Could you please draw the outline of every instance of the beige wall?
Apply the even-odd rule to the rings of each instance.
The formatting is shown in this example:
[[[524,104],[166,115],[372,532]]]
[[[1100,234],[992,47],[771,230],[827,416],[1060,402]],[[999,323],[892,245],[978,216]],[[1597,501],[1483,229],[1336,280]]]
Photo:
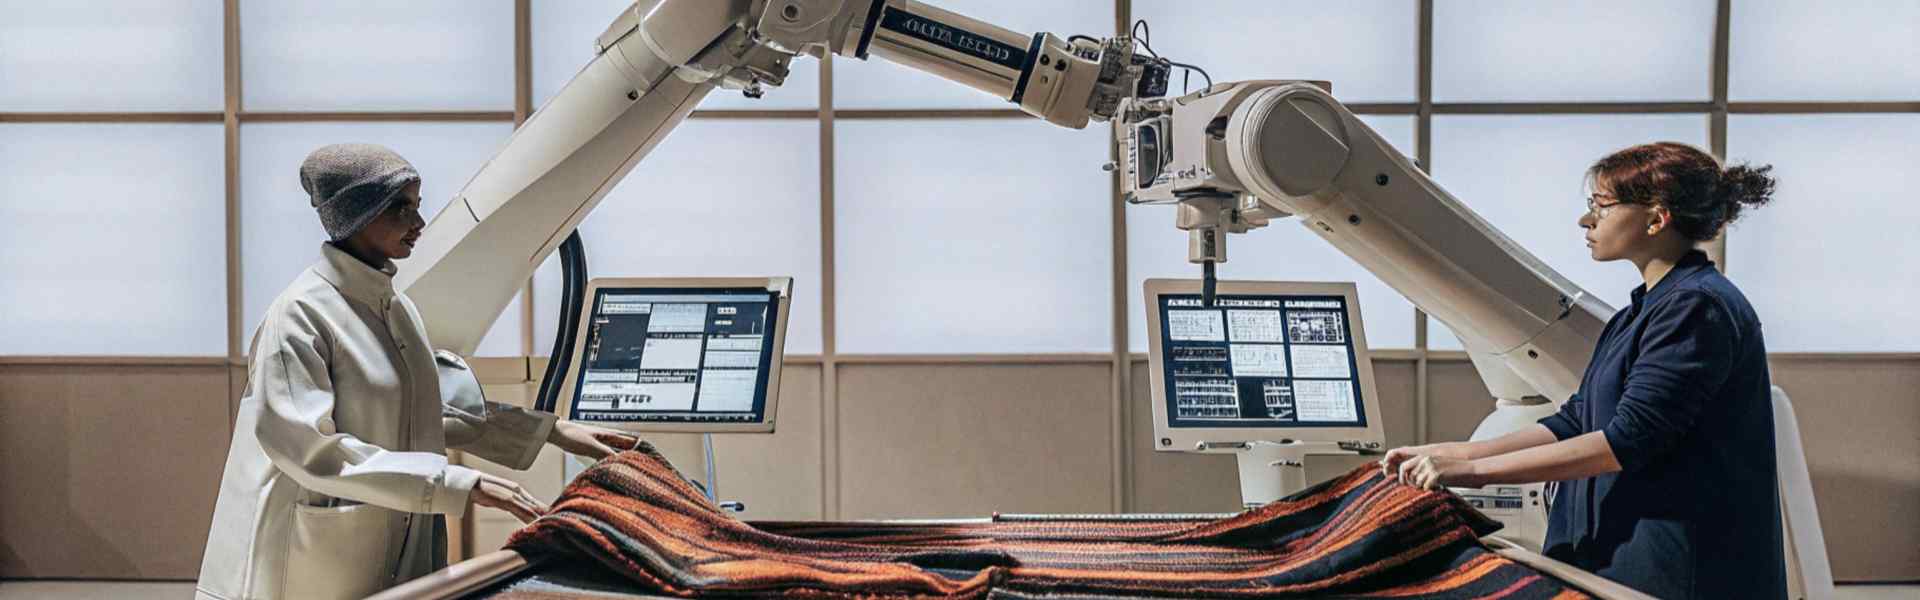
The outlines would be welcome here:
[[[831,368],[838,402],[826,403],[827,368],[804,358],[785,373],[777,434],[766,436],[719,436],[716,446],[722,496],[748,503],[748,519],[789,519],[978,516],[999,512],[1212,512],[1234,510],[1239,493],[1231,457],[1153,452],[1145,361],[1128,362],[1125,378],[1115,379],[1112,360],[843,362]],[[202,366],[0,365],[0,578],[190,579],[195,575],[231,423],[231,394],[244,379],[238,369],[216,364]],[[1920,580],[1920,357],[1781,357],[1774,359],[1774,377],[1797,401],[1836,578],[1845,581]],[[1428,361],[1429,439],[1463,439],[1486,413],[1486,392],[1464,359],[1438,358]],[[1413,443],[1419,365],[1411,358],[1386,358],[1375,367],[1390,444]],[[488,366],[487,393],[495,400],[524,403],[533,395],[523,367]],[[472,523],[472,548],[495,549],[517,525],[499,513],[481,510]],[[705,468],[697,435],[653,437],[681,469],[697,475]],[[515,474],[544,498],[559,493],[561,457],[549,451],[531,473]],[[1124,381],[1124,405],[1115,406],[1114,382]],[[1336,472],[1349,464],[1316,465],[1315,473]]]
[[[205,365],[143,366],[69,365],[0,365],[0,578],[185,579],[197,574],[229,436],[228,407],[228,369],[222,362]]]

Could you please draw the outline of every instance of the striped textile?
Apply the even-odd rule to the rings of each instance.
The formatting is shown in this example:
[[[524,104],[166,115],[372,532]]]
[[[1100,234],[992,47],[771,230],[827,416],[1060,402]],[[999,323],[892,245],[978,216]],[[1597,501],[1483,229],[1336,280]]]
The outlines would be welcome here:
[[[1386,483],[1375,468],[1364,468],[1258,509],[1214,521],[1003,521],[962,524],[925,524],[737,521],[714,507],[655,450],[644,444],[590,467],[568,486],[552,512],[513,535],[507,546],[531,557],[572,561],[584,556],[632,580],[642,592],[684,597],[773,596],[796,598],[1289,598],[1312,597],[1433,598],[1586,598],[1557,580],[1492,553],[1477,540],[1498,526],[1451,494]]]

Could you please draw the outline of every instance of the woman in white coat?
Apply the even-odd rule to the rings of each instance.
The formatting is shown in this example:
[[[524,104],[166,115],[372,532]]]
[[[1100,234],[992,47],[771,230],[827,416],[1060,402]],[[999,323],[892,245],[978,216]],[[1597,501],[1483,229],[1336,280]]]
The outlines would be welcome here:
[[[449,446],[520,470],[529,466],[545,442],[596,460],[614,452],[593,436],[607,431],[555,420],[554,416],[483,401],[476,379],[456,354],[431,349],[415,305],[393,287],[394,259],[409,256],[422,228],[418,174],[403,158],[380,146],[341,143],[316,150],[301,166],[301,181],[330,239],[320,247],[321,257],[272,302],[251,345],[248,389],[241,402],[195,597],[225,600],[288,598],[358,598],[439,569],[447,563],[445,519],[460,517],[470,504],[499,508],[529,522],[547,509],[513,481],[449,463],[445,451]]]

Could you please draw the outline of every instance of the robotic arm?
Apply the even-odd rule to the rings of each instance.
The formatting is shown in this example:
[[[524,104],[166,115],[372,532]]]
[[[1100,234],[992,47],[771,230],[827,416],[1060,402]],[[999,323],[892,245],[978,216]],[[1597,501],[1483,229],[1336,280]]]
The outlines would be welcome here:
[[[1124,99],[1164,94],[1169,63],[1135,56],[1129,38],[1063,40],[1050,33],[1024,35],[912,0],[639,0],[596,39],[597,56],[525,124],[431,222],[397,281],[428,318],[429,336],[438,346],[468,355],[529,276],[592,211],[601,199],[717,86],[758,98],[764,86],[784,83],[791,60],[798,55],[878,56],[932,73],[997,96],[1050,123],[1073,128],[1113,118]]]
[[[1453,327],[1501,407],[1538,406],[1531,413],[1544,413],[1573,394],[1612,308],[1583,291],[1523,249],[1438,186],[1324,90],[1312,82],[1250,81],[1221,84],[1184,97],[1128,100],[1122,108],[1123,185],[1130,203],[1179,203],[1176,226],[1190,233],[1189,260],[1198,263],[1227,261],[1226,235],[1265,226],[1274,219],[1290,216],[1368,269],[1425,311]]]

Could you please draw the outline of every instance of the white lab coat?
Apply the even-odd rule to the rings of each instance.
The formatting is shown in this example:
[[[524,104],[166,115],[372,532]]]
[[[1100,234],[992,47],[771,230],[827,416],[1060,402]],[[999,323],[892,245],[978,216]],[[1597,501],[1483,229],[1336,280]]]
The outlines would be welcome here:
[[[434,571],[446,564],[445,518],[461,516],[480,474],[449,462],[444,450],[453,447],[518,469],[530,465],[554,425],[554,416],[483,401],[477,381],[456,354],[431,351],[415,305],[392,287],[393,266],[376,270],[331,245],[322,244],[322,259],[299,276],[271,305],[252,344],[248,387],[239,409],[197,588],[197,599],[358,598]]]

